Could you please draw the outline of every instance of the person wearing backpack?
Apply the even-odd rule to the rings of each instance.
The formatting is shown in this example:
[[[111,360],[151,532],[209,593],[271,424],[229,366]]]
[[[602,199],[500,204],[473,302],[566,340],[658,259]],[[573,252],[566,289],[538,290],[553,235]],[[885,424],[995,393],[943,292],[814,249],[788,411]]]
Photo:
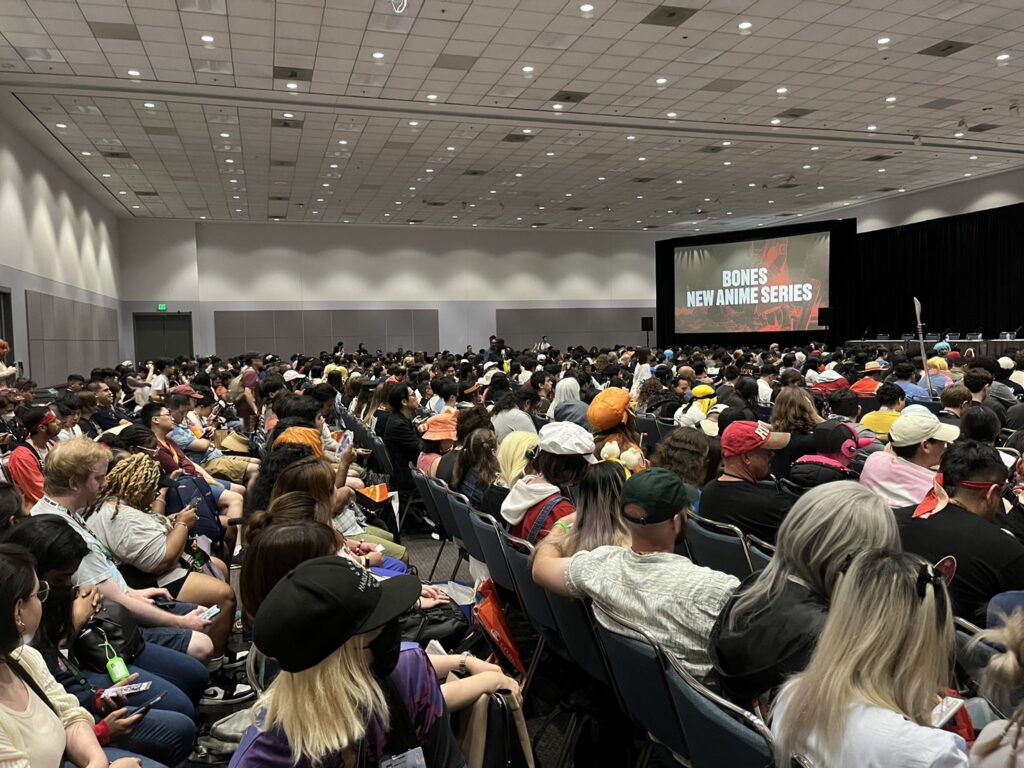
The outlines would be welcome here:
[[[247,432],[251,431],[255,417],[259,414],[260,394],[260,373],[264,366],[264,358],[257,353],[249,353],[242,358],[247,361],[238,376],[230,380],[228,387],[228,402],[235,406],[238,416],[242,420]]]

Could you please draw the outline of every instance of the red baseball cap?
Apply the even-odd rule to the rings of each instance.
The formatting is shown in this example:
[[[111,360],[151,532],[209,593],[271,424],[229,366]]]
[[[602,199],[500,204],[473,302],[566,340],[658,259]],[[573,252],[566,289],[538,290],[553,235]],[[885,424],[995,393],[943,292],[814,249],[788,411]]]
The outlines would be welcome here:
[[[203,395],[197,392],[191,385],[186,384],[177,386],[171,389],[171,393],[183,395],[192,399],[199,401],[203,399]]]
[[[790,442],[790,433],[772,432],[769,425],[763,422],[745,421],[738,421],[729,424],[722,435],[721,441],[724,458],[730,458],[746,454],[759,449],[775,450],[785,447]]]

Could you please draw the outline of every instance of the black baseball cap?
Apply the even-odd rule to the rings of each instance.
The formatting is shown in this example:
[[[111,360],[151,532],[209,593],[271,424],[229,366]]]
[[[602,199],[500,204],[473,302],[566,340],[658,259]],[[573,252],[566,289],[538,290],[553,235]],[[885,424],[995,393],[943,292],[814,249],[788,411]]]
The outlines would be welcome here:
[[[633,475],[623,485],[621,496],[621,514],[626,520],[639,525],[652,525],[670,520],[684,509],[693,505],[699,497],[699,491],[694,487],[684,483],[672,472],[666,468],[654,467]]]
[[[421,584],[415,575],[402,575],[378,582],[371,573],[344,557],[328,556],[306,561],[288,573],[274,587],[260,606],[254,621],[253,642],[260,651],[276,660],[285,672],[299,672],[312,668],[324,660],[352,637],[380,628],[410,608],[420,596]]]
[[[815,451],[820,454],[830,454],[839,453],[847,441],[854,440],[858,449],[870,446],[875,441],[868,439],[862,438],[856,430],[856,426],[834,419],[830,419],[816,426],[812,433],[812,443]]]

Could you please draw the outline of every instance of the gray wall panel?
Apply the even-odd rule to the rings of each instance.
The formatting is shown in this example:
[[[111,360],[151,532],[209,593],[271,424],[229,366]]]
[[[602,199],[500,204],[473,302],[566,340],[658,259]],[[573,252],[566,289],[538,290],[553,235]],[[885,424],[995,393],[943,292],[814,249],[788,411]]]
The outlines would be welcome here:
[[[117,309],[32,291],[25,291],[25,301],[29,337],[28,341],[29,363],[32,378],[40,385],[61,384],[72,371],[86,375],[93,367],[116,365],[119,360],[119,340]]]
[[[302,332],[305,337],[330,337],[332,334],[332,323],[331,312],[328,310],[308,310],[302,312],[303,330]]]
[[[265,337],[269,338],[274,336],[274,317],[272,312],[258,311],[247,311],[244,313],[245,325],[244,331],[246,337]]]
[[[240,339],[245,336],[245,329],[244,312],[230,312],[216,311],[214,314],[216,333],[226,338],[235,338]]]
[[[285,337],[298,338],[303,335],[303,325],[302,312],[298,310],[284,310],[273,312],[274,322],[274,335],[277,337]]]
[[[524,348],[535,345],[545,334],[556,348],[563,349],[568,346],[605,347],[618,343],[637,345],[646,343],[646,334],[640,330],[641,317],[654,315],[654,307],[623,307],[595,308],[564,307],[560,308],[496,309],[496,334],[514,348]],[[650,337],[653,344],[656,333],[652,330]]]

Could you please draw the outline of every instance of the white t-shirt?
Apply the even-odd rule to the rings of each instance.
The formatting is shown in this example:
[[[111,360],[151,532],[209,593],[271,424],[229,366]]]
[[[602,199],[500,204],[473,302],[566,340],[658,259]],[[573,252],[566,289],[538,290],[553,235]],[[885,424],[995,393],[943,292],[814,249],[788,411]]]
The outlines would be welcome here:
[[[758,391],[758,404],[764,406],[770,406],[772,402],[773,387],[760,377],[757,381]]]
[[[169,382],[167,378],[164,374],[157,374],[152,380],[150,384],[151,393],[166,394],[169,388]]]
[[[831,768],[965,768],[969,765],[965,741],[961,737],[951,732],[919,725],[888,709],[864,704],[855,704],[850,707],[840,753],[832,760],[827,759],[818,752],[816,735],[812,734],[809,742],[802,751],[813,765]],[[771,728],[772,732],[777,738],[784,729],[789,699],[784,688],[778,700]]]

